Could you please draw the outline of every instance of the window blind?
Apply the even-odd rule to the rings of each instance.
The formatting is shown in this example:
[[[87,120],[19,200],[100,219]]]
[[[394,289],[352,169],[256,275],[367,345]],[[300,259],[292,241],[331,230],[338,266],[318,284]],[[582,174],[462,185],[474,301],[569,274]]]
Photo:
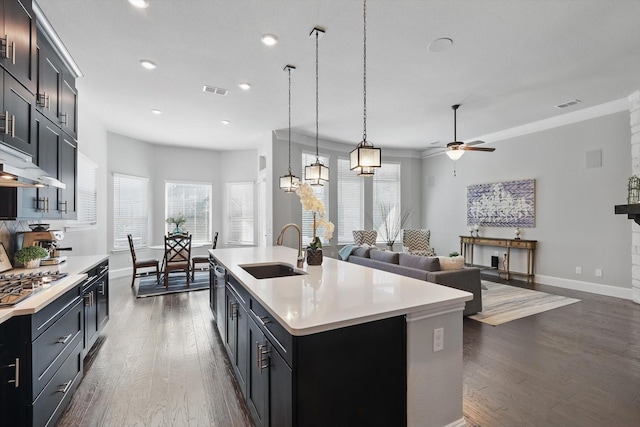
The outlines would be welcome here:
[[[377,242],[385,242],[386,238],[385,221],[383,217],[383,210],[388,210],[389,214],[389,221],[393,223],[400,220],[401,210],[401,169],[399,163],[383,163],[381,168],[377,169],[373,179],[373,224],[378,233]]]
[[[135,246],[148,246],[148,179],[143,177],[138,177],[114,173],[113,178],[114,200],[114,249],[128,249],[127,233],[132,235]]]
[[[80,227],[93,225],[97,225],[97,172],[98,166],[82,153],[78,153],[78,167],[77,171],[78,175],[77,182],[77,216],[75,221],[70,221],[66,223],[66,227]]]
[[[254,182],[242,182],[240,183],[227,183],[227,216],[228,220],[227,225],[227,242],[231,244],[254,244]]]
[[[303,245],[309,245],[313,239],[313,213],[302,209],[302,205],[299,206],[302,212],[302,233]],[[319,198],[324,204],[327,215],[328,217],[329,209],[329,188],[327,184],[323,186],[312,186],[315,196]],[[314,153],[306,153],[302,152],[302,170],[304,171],[305,166],[312,164],[316,161],[316,157]],[[329,244],[329,242],[324,239],[324,227],[319,227],[316,234],[320,237],[323,245]],[[325,165],[329,165],[329,157],[327,156],[319,155],[319,160]]]
[[[352,171],[350,169],[350,161],[347,159],[338,159],[338,191],[337,195],[338,203],[337,235],[339,244],[353,243],[353,230],[361,230],[364,226],[364,180]]]
[[[211,206],[212,185],[204,183],[174,182],[165,182],[165,218],[177,216],[181,214],[185,216],[186,221],[182,228],[192,235],[192,241],[201,243],[212,241]],[[174,224],[167,224],[165,220],[165,232],[173,231]]]

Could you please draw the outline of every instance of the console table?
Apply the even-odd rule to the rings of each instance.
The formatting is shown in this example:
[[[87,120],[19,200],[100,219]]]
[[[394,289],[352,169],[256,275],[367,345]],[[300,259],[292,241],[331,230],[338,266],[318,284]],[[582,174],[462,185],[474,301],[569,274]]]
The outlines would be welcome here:
[[[537,244],[537,240],[510,239],[504,238],[477,237],[468,236],[460,236],[460,248],[466,264],[468,252],[470,256],[470,264],[473,265],[473,253],[475,245],[482,246],[501,247],[506,249],[506,264],[505,268],[506,280],[509,280],[511,272],[509,268],[510,258],[510,248],[523,249],[527,250],[527,270],[526,275],[528,280],[532,280],[534,275],[535,251]]]

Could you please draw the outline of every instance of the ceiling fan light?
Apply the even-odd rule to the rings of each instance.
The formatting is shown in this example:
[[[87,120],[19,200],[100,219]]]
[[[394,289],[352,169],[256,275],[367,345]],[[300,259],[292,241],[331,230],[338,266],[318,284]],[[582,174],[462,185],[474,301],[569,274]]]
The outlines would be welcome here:
[[[317,159],[316,162],[312,164],[305,167],[305,179],[310,185],[315,186],[323,186],[325,182],[329,182],[329,168],[325,166]]]
[[[298,188],[300,184],[299,178],[290,173],[280,177],[279,180],[280,184],[279,185],[280,189],[281,189],[288,193],[294,192]]]
[[[448,157],[452,160],[455,161],[462,157],[463,153],[464,155],[464,150],[452,149],[450,149],[445,152]]]
[[[372,172],[370,173],[358,173],[358,175],[365,176],[373,175],[374,168],[381,167],[381,149],[373,147],[374,146],[363,141],[350,153],[350,169],[355,170],[358,168],[366,168]]]

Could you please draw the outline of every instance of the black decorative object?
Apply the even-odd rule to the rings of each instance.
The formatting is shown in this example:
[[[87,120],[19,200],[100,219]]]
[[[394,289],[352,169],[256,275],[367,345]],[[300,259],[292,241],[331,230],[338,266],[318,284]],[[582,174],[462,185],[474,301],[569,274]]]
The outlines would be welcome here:
[[[307,264],[311,266],[314,266],[321,265],[323,260],[323,256],[322,249],[319,249],[307,248]]]

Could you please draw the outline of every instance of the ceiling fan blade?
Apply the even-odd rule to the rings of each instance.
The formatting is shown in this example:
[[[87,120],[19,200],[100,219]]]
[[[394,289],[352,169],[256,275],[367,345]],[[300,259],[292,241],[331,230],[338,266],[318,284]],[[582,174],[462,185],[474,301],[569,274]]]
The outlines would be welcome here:
[[[465,145],[470,146],[478,145],[480,144],[484,144],[485,142],[486,141],[477,140],[475,141],[473,141],[465,143]]]
[[[464,146],[459,148],[460,149],[468,151],[478,151],[491,152],[495,151],[495,148],[485,147],[474,147]]]

